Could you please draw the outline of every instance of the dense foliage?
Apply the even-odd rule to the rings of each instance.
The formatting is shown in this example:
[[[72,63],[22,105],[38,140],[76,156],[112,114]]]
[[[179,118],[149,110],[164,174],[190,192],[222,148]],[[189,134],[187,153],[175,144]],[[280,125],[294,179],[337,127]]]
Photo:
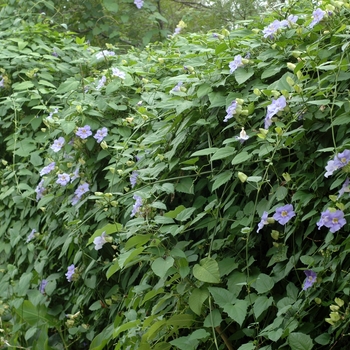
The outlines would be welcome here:
[[[1,167],[0,285],[1,343],[2,348],[65,349],[206,349],[273,350],[346,349],[348,342],[349,307],[348,212],[350,141],[347,130],[349,121],[349,33],[350,1],[324,1],[318,9],[309,3],[278,19],[271,15],[260,23],[208,34],[172,35],[167,42],[119,55],[117,46],[94,47],[72,33],[63,33],[39,16],[3,20],[2,25],[0,62],[0,125]],[[11,7],[3,7],[2,18],[13,18]]]

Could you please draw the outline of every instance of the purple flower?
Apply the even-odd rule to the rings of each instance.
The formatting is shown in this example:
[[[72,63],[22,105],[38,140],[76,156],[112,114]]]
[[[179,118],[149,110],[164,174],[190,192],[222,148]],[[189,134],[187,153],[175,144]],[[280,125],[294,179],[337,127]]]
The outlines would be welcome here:
[[[80,177],[79,174],[79,167],[77,167],[73,173],[72,177],[71,175],[70,181],[71,183],[76,179]]]
[[[136,195],[135,196],[134,194],[133,199],[135,199],[135,202],[132,209],[131,216],[132,217],[136,215],[136,214],[140,212],[140,209],[142,205],[142,198],[140,196]]]
[[[110,56],[114,56],[115,54],[115,52],[106,50],[103,50],[103,51],[96,54],[96,58],[98,59],[102,59],[102,58]]]
[[[48,283],[49,282],[45,279],[43,279],[40,284],[39,287],[39,289],[40,293],[44,294],[45,292],[45,288]]]
[[[138,175],[139,175],[137,171],[133,171],[130,177],[130,180],[131,188],[134,188],[137,182]]]
[[[234,57],[234,60],[229,63],[230,73],[232,74],[238,67],[243,66],[242,57],[241,55],[238,55]]]
[[[54,163],[56,162],[51,162],[51,163],[43,168],[40,172],[40,176],[42,176],[48,174],[52,171],[54,170],[56,164]]]
[[[54,141],[53,146],[52,144],[50,148],[55,152],[56,152],[60,151],[63,146],[65,142],[65,139],[63,137],[59,137],[58,139]]]
[[[313,19],[309,26],[309,28],[312,28],[322,20],[325,14],[325,12],[319,8],[313,12]]]
[[[275,213],[272,217],[282,225],[286,224],[290,219],[296,215],[291,204],[287,204],[287,205],[277,208]]]
[[[106,127],[102,127],[104,128],[97,130],[96,134],[93,137],[98,141],[96,142],[101,143],[104,138],[108,135],[108,129]]]
[[[89,125],[85,125],[84,127],[79,127],[75,134],[81,138],[81,139],[85,139],[90,136],[92,135],[91,128]]]
[[[58,174],[58,178],[56,182],[58,184],[62,186],[63,186],[67,185],[70,181],[70,177],[69,174],[65,173],[61,174]]]
[[[105,85],[107,78],[106,80],[106,76],[103,75],[101,79],[98,81],[98,85],[97,85],[96,89],[99,90]]]
[[[76,196],[78,196],[80,198],[87,192],[89,191],[89,185],[88,183],[84,183],[81,185],[79,185],[75,192],[74,192]]]
[[[337,199],[338,199],[346,192],[350,192],[349,187],[350,180],[348,177],[343,184],[341,190],[340,188],[339,193]]]
[[[112,68],[112,75],[115,76],[116,76],[124,80],[126,75],[125,73],[121,71],[117,68]]]
[[[178,26],[177,26],[174,31],[174,35],[177,35],[181,32],[182,28]]]
[[[341,153],[337,154],[334,160],[335,164],[333,164],[339,168],[341,168],[347,165],[350,161],[350,150],[346,149]]]
[[[95,245],[95,250],[99,250],[102,249],[103,245],[108,242],[107,241],[106,238],[105,240],[106,234],[104,231],[101,235],[102,236],[95,237],[93,242]]]
[[[44,193],[46,189],[47,188],[43,187],[44,179],[42,179],[37,186],[35,190],[36,194],[37,192],[36,199],[38,201],[43,197],[43,193]]]
[[[311,287],[315,283],[317,278],[317,274],[314,271],[310,270],[305,270],[304,272],[306,276],[305,283],[304,281],[303,289],[304,291]]]
[[[264,37],[272,39],[273,38],[275,33],[281,28],[281,22],[278,20],[276,20],[263,29]]]
[[[181,87],[183,84],[183,82],[180,82],[172,88],[170,92],[170,93],[175,92],[179,92],[181,91]]]
[[[269,127],[272,123],[272,117],[282,110],[286,107],[286,99],[283,95],[281,96],[275,100],[276,99],[272,99],[272,103],[267,107],[267,113],[265,119],[265,124],[264,128],[266,129],[270,128]]]
[[[1,88],[5,87],[4,84],[4,79],[5,78],[1,77],[2,79],[0,81],[0,86]]]
[[[327,178],[334,173],[334,171],[338,169],[339,167],[337,166],[335,161],[333,160],[329,160],[327,163],[326,167],[324,168],[327,170],[324,176]]]
[[[65,275],[69,283],[70,282],[73,280],[73,279],[75,271],[75,267],[73,263],[72,265],[69,266],[67,270],[67,273]]]
[[[236,114],[237,103],[234,99],[234,102],[233,100],[231,104],[226,110],[227,114],[224,119],[223,122],[226,122],[233,117],[234,114]]]
[[[141,9],[143,7],[144,1],[142,0],[134,0],[134,3],[138,9]]]
[[[330,229],[330,230],[333,234],[346,224],[346,220],[345,220],[343,211],[341,210],[331,210],[327,209],[326,211],[321,213],[321,217],[317,224],[319,230],[322,226],[325,226]]]
[[[249,139],[249,137],[246,133],[244,129],[244,127],[242,127],[242,129],[239,135],[240,136],[236,136],[236,139],[240,141],[242,143],[248,139]]]
[[[28,243],[33,239],[35,238],[35,233],[37,232],[36,229],[32,229],[31,233],[29,234],[27,238],[26,243]]]
[[[266,225],[268,224],[268,220],[267,222],[268,216],[268,212],[264,211],[262,216],[261,219],[260,223],[258,225],[257,233]]]
[[[76,195],[72,198],[71,203],[73,205],[75,205],[80,201],[80,197],[79,197]]]

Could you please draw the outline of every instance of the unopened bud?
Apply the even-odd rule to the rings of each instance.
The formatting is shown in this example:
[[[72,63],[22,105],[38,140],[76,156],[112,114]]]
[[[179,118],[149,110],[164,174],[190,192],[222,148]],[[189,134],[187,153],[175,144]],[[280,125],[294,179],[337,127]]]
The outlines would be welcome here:
[[[238,176],[239,180],[243,183],[246,182],[246,181],[248,177],[247,175],[242,172],[238,172]]]
[[[288,62],[287,65],[288,69],[290,69],[291,71],[295,71],[294,70],[296,67],[296,65],[290,62]]]

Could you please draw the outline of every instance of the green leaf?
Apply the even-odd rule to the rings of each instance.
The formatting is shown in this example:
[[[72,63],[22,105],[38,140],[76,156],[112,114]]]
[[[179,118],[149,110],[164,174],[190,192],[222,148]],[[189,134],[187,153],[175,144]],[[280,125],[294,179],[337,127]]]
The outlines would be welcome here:
[[[214,181],[212,187],[212,191],[216,190],[218,188],[229,181],[232,177],[233,174],[231,170],[227,170],[220,174],[213,177],[212,181]]]
[[[256,349],[256,345],[253,343],[246,343],[248,344],[244,344],[240,346],[237,350],[254,350]]]
[[[254,71],[252,68],[248,68],[247,70],[243,68],[238,68],[234,73],[235,78],[238,84],[242,84],[248,80],[248,79],[254,75]]]
[[[210,328],[219,326],[220,325],[222,321],[221,312],[217,309],[213,309],[209,311],[209,313],[205,319],[203,325],[205,327],[210,327]]]
[[[204,288],[198,289],[200,288],[194,288],[189,298],[189,306],[193,312],[197,314],[197,315],[201,315],[201,312],[203,304],[207,298],[208,298],[209,294],[208,290]]]
[[[263,274],[259,274],[256,281],[252,285],[257,291],[260,295],[261,294],[268,292],[273,288],[274,284],[274,283],[273,279],[269,276],[265,274],[261,273]]]
[[[56,92],[56,94],[62,94],[68,92],[73,92],[77,89],[80,84],[81,83],[73,78],[69,78],[71,79],[67,79],[65,82],[61,83]]]
[[[151,266],[152,270],[158,277],[163,278],[164,278],[168,270],[172,267],[174,263],[174,259],[170,256],[169,256],[164,259],[160,257],[155,260],[152,264]]]
[[[181,205],[177,207],[173,210],[166,213],[164,213],[164,217],[172,218],[175,219],[179,213],[181,213],[184,209],[185,211],[186,207],[182,205]]]
[[[125,249],[128,250],[131,248],[136,246],[137,247],[142,246],[148,242],[149,242],[152,236],[151,234],[146,234],[142,235],[136,235],[130,238],[125,244]]]
[[[210,147],[210,148],[203,149],[195,152],[192,155],[191,153],[191,157],[200,156],[208,155],[216,152],[219,148],[214,147]]]
[[[176,220],[181,221],[185,221],[189,219],[197,208],[191,207],[189,208],[187,208],[182,211],[176,216]]]
[[[241,326],[242,326],[247,314],[248,302],[244,300],[237,300],[235,304],[234,305],[230,304],[226,304],[223,309],[228,315],[230,317]]]
[[[331,335],[328,333],[324,333],[320,335],[314,339],[316,343],[317,343],[321,345],[326,345],[330,343],[331,339]]]
[[[282,201],[287,195],[288,194],[288,190],[287,188],[283,186],[279,186],[276,191],[276,198],[278,201]]]
[[[227,303],[233,304],[236,299],[234,295],[228,290],[223,288],[217,287],[208,287],[208,289],[214,300],[217,305],[223,308]]]
[[[313,347],[313,343],[311,337],[308,335],[300,332],[297,332],[289,334],[288,339],[288,344],[290,345],[291,349],[292,350],[311,350]]]
[[[106,274],[107,279],[108,279],[115,273],[121,269],[118,262],[117,261],[113,263],[114,264],[110,266],[107,271]]]
[[[272,297],[268,298],[264,295],[260,296],[258,296],[254,303],[253,309],[255,317],[257,318],[273,304],[273,299]]]
[[[231,163],[233,165],[242,163],[250,159],[252,155],[252,154],[249,153],[245,151],[242,151],[234,157]]]
[[[233,156],[236,152],[235,148],[228,146],[226,146],[226,147],[218,149],[213,155],[211,158],[211,161],[217,160]]]
[[[31,88],[35,86],[34,85],[31,81],[25,81],[21,83],[14,83],[13,85],[13,89],[16,90],[26,90]]]
[[[200,264],[196,264],[193,268],[193,273],[194,277],[200,281],[204,282],[213,283],[220,283],[220,277],[218,264],[215,259],[209,258],[205,258],[200,261]]]

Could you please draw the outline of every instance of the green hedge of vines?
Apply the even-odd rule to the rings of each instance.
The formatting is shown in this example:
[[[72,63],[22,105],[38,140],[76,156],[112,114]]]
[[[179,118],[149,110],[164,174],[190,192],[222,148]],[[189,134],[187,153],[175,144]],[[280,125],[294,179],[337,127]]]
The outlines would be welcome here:
[[[322,1],[318,8],[309,2],[295,2],[285,17],[275,14],[262,20],[244,24],[230,32],[226,30],[205,34],[172,35],[166,42],[149,45],[145,50],[131,50],[122,56],[112,44],[102,48],[93,47],[72,33],[62,34],[36,14],[22,16],[9,6],[3,7],[0,61],[1,173],[0,206],[0,283],[1,348],[50,349],[163,349],[205,349],[274,350],[347,349],[348,340],[350,282],[348,253],[350,248],[348,235],[350,150],[349,126],[349,38],[350,2],[344,1]]]

